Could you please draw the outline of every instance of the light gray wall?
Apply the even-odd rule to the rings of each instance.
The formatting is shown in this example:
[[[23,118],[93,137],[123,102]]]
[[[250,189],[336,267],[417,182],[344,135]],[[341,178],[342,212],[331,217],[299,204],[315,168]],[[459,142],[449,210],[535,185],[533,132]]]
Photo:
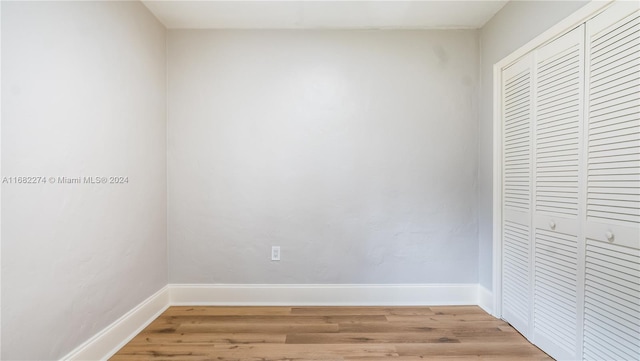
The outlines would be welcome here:
[[[480,270],[479,279],[480,284],[488,289],[492,289],[492,183],[493,161],[492,143],[493,129],[493,65],[589,2],[585,1],[509,1],[481,30],[480,40],[481,54],[481,84],[479,96],[480,110],[478,133],[478,189],[479,263]]]
[[[2,177],[35,176],[55,177],[100,176],[129,176],[129,184],[2,184],[2,359],[11,360],[23,359],[38,360],[58,359],[114,321],[167,283],[166,246],[166,101],[165,29],[140,2],[10,2],[2,1]]]
[[[476,186],[478,42],[477,31],[238,31],[170,30],[169,35],[169,279],[177,283],[476,283],[478,270]],[[270,262],[270,246],[281,245],[282,261]]]

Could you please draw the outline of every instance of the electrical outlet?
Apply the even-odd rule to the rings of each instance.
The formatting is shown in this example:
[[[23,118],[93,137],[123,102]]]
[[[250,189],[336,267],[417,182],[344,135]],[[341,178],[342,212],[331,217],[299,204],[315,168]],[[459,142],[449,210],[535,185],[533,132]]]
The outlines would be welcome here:
[[[274,261],[279,261],[280,259],[280,246],[272,246],[271,255],[271,260]]]

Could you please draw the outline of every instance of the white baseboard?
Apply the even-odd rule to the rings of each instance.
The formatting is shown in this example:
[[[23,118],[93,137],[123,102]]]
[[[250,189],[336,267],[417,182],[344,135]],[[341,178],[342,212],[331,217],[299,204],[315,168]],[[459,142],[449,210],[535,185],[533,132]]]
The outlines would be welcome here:
[[[255,305],[274,306],[424,306],[447,305],[478,305],[491,314],[493,299],[490,291],[476,284],[169,284],[65,356],[61,360],[106,360],[114,354],[171,305],[218,305],[241,306]]]
[[[476,305],[478,301],[478,293],[477,284],[241,284],[170,284],[171,305],[220,305],[325,306],[401,306],[418,305],[422,306],[437,305]]]
[[[493,312],[494,307],[493,306],[494,302],[493,293],[481,285],[477,285],[478,291],[478,298],[477,303],[479,307],[480,307],[488,313],[495,316]]]
[[[165,286],[157,292],[138,305],[114,322],[82,344],[61,359],[63,360],[106,360],[114,354],[150,323],[169,307],[169,288]]]

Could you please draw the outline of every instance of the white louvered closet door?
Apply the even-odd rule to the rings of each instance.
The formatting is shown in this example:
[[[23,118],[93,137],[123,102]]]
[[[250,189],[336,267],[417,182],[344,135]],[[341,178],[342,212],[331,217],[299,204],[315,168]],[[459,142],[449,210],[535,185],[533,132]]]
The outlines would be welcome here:
[[[586,219],[586,278],[585,282],[583,359],[592,360],[640,360],[640,15],[637,2],[617,3],[587,23],[587,123],[586,166],[587,180]]]
[[[528,56],[504,70],[502,88],[504,96],[502,115],[503,123],[503,212],[504,216],[502,229],[503,243],[502,269],[503,273],[502,292],[502,317],[523,334],[528,335],[530,322],[530,271],[532,194],[531,190],[532,160],[532,56]]]
[[[580,202],[583,195],[580,185],[580,167],[582,140],[584,65],[584,26],[581,26],[535,51],[536,79],[534,86],[535,95],[534,160],[534,191],[533,312],[533,340],[539,347],[558,359],[578,359],[581,351],[578,342],[581,318],[578,314],[578,288],[580,273],[579,218],[583,211]]]

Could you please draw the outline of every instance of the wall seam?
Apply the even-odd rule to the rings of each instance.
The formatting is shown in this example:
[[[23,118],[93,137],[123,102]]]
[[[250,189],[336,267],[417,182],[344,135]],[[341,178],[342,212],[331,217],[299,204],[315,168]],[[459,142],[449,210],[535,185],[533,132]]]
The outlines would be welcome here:
[[[166,253],[165,251],[166,278],[167,286],[169,283],[169,198],[170,200],[169,193],[169,31],[165,25],[165,241]]]

